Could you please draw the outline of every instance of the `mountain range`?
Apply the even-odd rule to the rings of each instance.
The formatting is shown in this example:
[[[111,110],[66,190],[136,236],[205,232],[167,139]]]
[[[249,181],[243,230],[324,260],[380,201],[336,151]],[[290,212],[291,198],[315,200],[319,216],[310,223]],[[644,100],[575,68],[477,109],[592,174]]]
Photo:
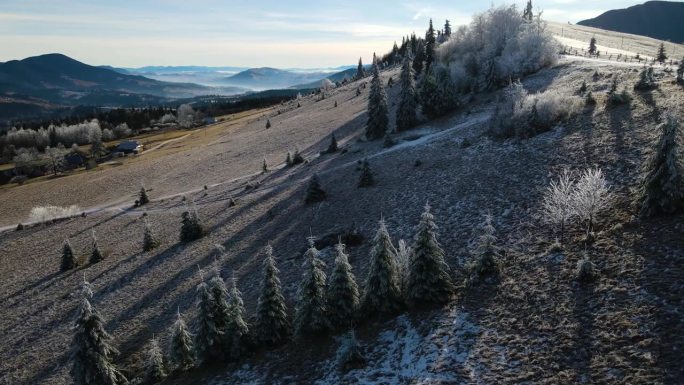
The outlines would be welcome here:
[[[634,6],[624,9],[610,10],[595,18],[577,22],[580,25],[620,32],[646,36],[678,43],[684,43],[684,3],[669,1],[649,1],[643,4]]]

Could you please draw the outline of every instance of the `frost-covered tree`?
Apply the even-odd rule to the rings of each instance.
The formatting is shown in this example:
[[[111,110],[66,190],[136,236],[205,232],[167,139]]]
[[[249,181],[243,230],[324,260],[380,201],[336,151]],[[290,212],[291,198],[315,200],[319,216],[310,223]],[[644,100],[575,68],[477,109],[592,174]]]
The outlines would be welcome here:
[[[357,70],[355,78],[357,80],[361,79],[365,77],[365,72],[361,58],[359,58],[358,67],[357,65]]]
[[[545,219],[548,223],[560,226],[561,240],[561,245],[564,244],[565,229],[568,222],[572,217],[576,215],[574,208],[575,181],[573,180],[572,175],[568,170],[564,170],[560,175],[557,180],[553,180],[547,188],[544,195],[542,206],[544,213]]]
[[[364,159],[362,163],[361,170],[361,174],[357,186],[362,188],[365,187],[369,187],[374,184],[374,180],[373,173],[370,167],[368,160]]]
[[[165,368],[163,355],[156,338],[152,338],[148,345],[146,353],[146,358],[144,367],[145,371],[145,384],[153,384],[163,380],[166,376],[166,368]]]
[[[71,370],[71,376],[75,385],[120,385],[128,383],[125,377],[117,368],[112,361],[112,357],[119,353],[112,344],[112,338],[105,329],[104,320],[89,302],[93,295],[91,285],[84,280],[81,291],[82,298],[74,328],[74,334],[71,347],[71,359],[73,363]]]
[[[405,55],[400,76],[401,90],[399,97],[399,102],[397,110],[397,120],[396,118],[397,131],[401,131],[409,129],[413,127],[418,123],[416,111],[417,105],[417,96],[414,81],[414,74],[410,59],[410,53]]]
[[[103,260],[104,260],[104,256],[99,247],[97,237],[94,230],[91,231],[92,239],[92,251],[89,259],[89,263],[97,263]]]
[[[529,22],[532,22],[534,18],[532,0],[528,0],[528,1],[523,14],[523,19]]]
[[[393,245],[384,220],[380,220],[378,229],[374,238],[370,258],[369,271],[365,282],[364,293],[361,302],[361,308],[364,316],[380,313],[392,313],[399,310],[402,306],[402,302],[399,278],[396,263],[396,250]]]
[[[431,213],[429,203],[424,208],[411,251],[411,255],[406,290],[406,296],[408,304],[417,305],[424,303],[443,303],[447,301],[454,289],[449,274],[449,268],[444,258],[444,252],[437,239],[437,226]]]
[[[150,251],[158,247],[160,244],[151,228],[151,227],[146,217],[144,217],[143,220],[144,231],[143,240],[143,251],[146,252]]]
[[[78,264],[78,261],[76,257],[73,249],[68,238],[64,242],[62,250],[61,267],[61,271],[65,271],[76,268]]]
[[[456,90],[451,81],[449,73],[443,68],[434,65],[430,70],[427,70],[421,86],[420,95],[420,103],[424,114],[430,118],[435,118],[443,115],[457,108],[459,104],[458,96]]]
[[[374,54],[373,65],[373,72],[368,100],[368,118],[366,130],[366,137],[371,140],[383,138],[389,127],[389,122],[387,98],[380,76],[379,65]]]
[[[495,234],[496,231],[492,223],[492,219],[491,215],[486,215],[484,222],[481,227],[474,252],[475,259],[470,267],[470,276],[469,280],[471,284],[476,284],[491,278],[497,279],[500,272],[498,248],[496,246],[497,238]]]
[[[452,32],[452,28],[449,20],[447,19],[445,22],[444,29],[442,35],[444,38],[444,40],[448,40],[449,37],[450,39]]]
[[[200,220],[197,210],[193,203],[187,203],[186,211],[182,213],[181,229],[180,234],[180,241],[184,243],[191,242],[201,238],[206,235],[206,231]]]
[[[322,189],[320,181],[318,174],[314,174],[310,180],[309,184],[306,191],[305,202],[307,204],[321,202],[327,198],[327,193]]]
[[[659,46],[658,52],[656,58],[657,61],[662,64],[668,59],[664,43],[661,43],[660,48]]]
[[[588,239],[592,231],[596,215],[602,210],[610,206],[611,197],[610,189],[601,169],[587,169],[581,174],[576,186],[573,201],[573,207],[580,219],[586,222],[586,234]]]
[[[237,287],[237,282],[235,277],[232,278],[232,285],[229,294],[228,307],[230,318],[226,326],[225,339],[225,347],[228,358],[234,360],[238,360],[246,350],[247,338],[249,331],[249,327],[245,319],[245,310],[241,292]]]
[[[647,173],[640,190],[640,216],[647,217],[663,214],[671,214],[684,209],[684,188],[681,168],[678,157],[678,147],[677,138],[680,125],[675,114],[671,113],[666,117],[666,121],[661,127],[662,132],[656,149],[646,166]]]
[[[349,324],[356,316],[356,312],[359,305],[359,292],[356,280],[344,249],[344,244],[340,241],[335,248],[336,254],[334,267],[329,282],[327,295],[328,315],[331,325],[335,328],[340,329],[349,326]]]
[[[425,69],[427,73],[430,70],[434,61],[435,55],[436,40],[435,31],[433,25],[432,18],[429,22],[429,27],[426,33],[425,42]]]
[[[320,252],[315,248],[313,239],[309,238],[309,249],[304,253],[304,271],[298,292],[298,299],[294,322],[295,334],[301,336],[307,333],[317,333],[326,331],[330,329],[330,324],[327,317],[326,294],[326,275],[324,271],[325,265],[320,258]]]
[[[336,357],[337,367],[340,372],[345,372],[349,370],[362,367],[366,361],[362,351],[362,347],[356,338],[354,331],[350,330],[344,337],[341,342],[340,348],[338,349]]]
[[[180,126],[184,128],[190,128],[194,126],[197,118],[197,113],[190,104],[183,104],[178,107],[177,112],[177,121]]]
[[[184,371],[193,367],[195,363],[195,350],[193,341],[193,337],[181,315],[180,311],[178,311],[176,320],[173,325],[170,343],[170,363],[175,370]]]
[[[138,205],[142,206],[143,205],[149,203],[150,200],[149,199],[146,188],[143,186],[141,186],[141,188],[139,192]]]
[[[254,334],[257,341],[263,345],[276,345],[285,341],[288,337],[290,329],[285,301],[282,292],[280,281],[278,277],[279,271],[276,267],[272,248],[269,244],[265,249],[266,256],[263,263],[263,276],[257,306],[256,317],[254,327]]]
[[[229,300],[229,293],[224,281],[221,276],[218,267],[214,272],[208,283],[208,286],[214,305],[212,317],[219,332],[220,338],[218,349],[224,358],[229,356],[232,341],[229,341],[227,334],[232,320],[232,313],[228,302]]]
[[[197,357],[200,363],[205,363],[219,356],[221,351],[221,342],[223,338],[223,333],[222,326],[216,316],[219,306],[216,301],[215,297],[212,293],[208,284],[202,279],[197,288],[197,320],[195,334],[194,345],[196,349]]]
[[[421,38],[421,40],[416,40],[417,43],[415,49],[411,49],[415,54],[413,58],[412,67],[414,71],[414,76],[417,77],[422,73],[424,68],[425,54],[425,48],[424,43]]]
[[[595,37],[592,37],[590,40],[589,50],[588,51],[590,55],[595,55],[597,52],[597,41]]]
[[[649,68],[644,68],[640,74],[640,78],[638,82],[634,86],[634,90],[646,91],[653,90],[658,88],[658,84],[654,76],[654,71],[653,67],[647,67]]]
[[[412,251],[410,246],[402,239],[399,239],[397,247],[397,255],[396,253],[397,260],[396,262],[400,285],[402,293],[405,293],[407,285],[409,273],[411,256]]]
[[[45,156],[49,163],[55,177],[60,170],[61,170],[65,163],[65,156],[67,152],[61,144],[56,147],[50,147],[48,146],[45,150]]]

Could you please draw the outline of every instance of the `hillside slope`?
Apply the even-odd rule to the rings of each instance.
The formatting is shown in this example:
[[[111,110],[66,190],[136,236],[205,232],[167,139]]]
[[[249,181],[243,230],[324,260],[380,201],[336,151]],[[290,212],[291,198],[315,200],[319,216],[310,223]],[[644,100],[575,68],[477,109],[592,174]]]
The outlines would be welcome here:
[[[5,305],[0,321],[4,342],[0,347],[0,384],[70,384],[68,353],[78,285],[84,275],[95,287],[94,305],[101,311],[121,353],[117,361],[131,378],[140,371],[144,343],[155,334],[165,342],[177,308],[193,321],[197,268],[220,268],[224,278],[235,275],[250,315],[256,306],[263,246],[273,244],[290,313],[294,307],[307,235],[317,235],[328,272],[333,264],[328,240],[354,231],[361,241],[349,246],[350,259],[360,284],[366,275],[370,242],[379,218],[384,217],[394,241],[411,239],[423,204],[429,200],[459,293],[447,307],[359,325],[359,334],[369,358],[367,367],[344,375],[334,371],[335,340],[300,341],[272,351],[257,352],[240,365],[205,368],[166,380],[165,384],[378,383],[675,383],[683,374],[679,354],[684,349],[682,285],[682,216],[644,222],[634,221],[633,192],[641,180],[641,167],[657,137],[657,118],[673,97],[681,104],[684,92],[659,68],[660,90],[635,95],[632,107],[604,108],[605,93],[615,75],[629,88],[638,78],[638,65],[629,67],[600,62],[566,60],[523,81],[528,92],[552,90],[571,96],[585,80],[600,103],[551,131],[524,141],[493,141],[487,134],[496,93],[480,95],[461,111],[397,136],[400,144],[387,149],[381,143],[360,141],[366,119],[367,78],[332,91],[324,100],[309,96],[261,113],[192,134],[192,142],[170,146],[107,169],[0,190],[5,214],[2,224],[17,224],[33,206],[44,204],[107,206],[88,215],[47,226],[0,234],[0,297]],[[582,170],[589,167],[602,167],[616,196],[612,209],[599,215],[597,241],[587,249],[601,276],[592,286],[580,287],[574,279],[574,270],[585,249],[581,226],[573,226],[564,251],[548,251],[554,236],[539,218],[543,190],[562,169]],[[468,289],[462,285],[465,265],[472,260],[471,243],[485,214],[492,214],[503,254],[501,283]],[[58,272],[61,243],[68,236],[80,254],[88,254],[92,228],[109,254],[104,261],[64,273]],[[187,246],[178,243],[183,192],[193,199],[211,234]],[[330,199],[314,206],[302,204],[307,181],[316,171]],[[157,251],[141,253],[143,210],[163,243]],[[368,157],[378,185],[367,189],[357,189],[358,161]],[[142,178],[154,201],[142,209],[130,208]],[[287,151],[298,148],[310,162],[291,168],[280,167]],[[327,147],[333,132],[346,152],[317,156]],[[399,86],[387,90],[393,124]],[[264,156],[271,167],[268,174],[259,173]],[[382,73],[384,83],[398,72],[394,69]],[[226,254],[217,255],[214,244],[225,246]]]
[[[647,1],[646,3],[629,7],[625,9],[610,10],[594,18],[578,22],[577,24],[590,27],[645,36],[677,43],[684,43],[684,28],[682,28],[682,20],[684,20],[684,3],[672,1]]]

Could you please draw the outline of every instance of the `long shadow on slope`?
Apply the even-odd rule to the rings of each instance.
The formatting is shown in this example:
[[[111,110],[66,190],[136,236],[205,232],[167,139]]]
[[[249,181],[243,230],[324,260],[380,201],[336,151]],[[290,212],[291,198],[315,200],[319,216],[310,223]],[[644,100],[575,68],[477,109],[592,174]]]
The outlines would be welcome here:
[[[574,369],[577,374],[576,383],[592,383],[591,367],[593,347],[594,321],[595,316],[592,304],[594,288],[593,284],[586,284],[575,289],[575,305],[573,309],[573,315],[578,327],[571,353],[569,355],[571,358],[569,363]]]
[[[619,106],[609,108],[607,111],[609,119],[610,129],[615,136],[614,146],[615,148],[615,152],[619,158],[626,159],[628,155],[629,146],[625,144],[625,131],[630,128],[624,126],[632,124],[632,113],[629,105]]]

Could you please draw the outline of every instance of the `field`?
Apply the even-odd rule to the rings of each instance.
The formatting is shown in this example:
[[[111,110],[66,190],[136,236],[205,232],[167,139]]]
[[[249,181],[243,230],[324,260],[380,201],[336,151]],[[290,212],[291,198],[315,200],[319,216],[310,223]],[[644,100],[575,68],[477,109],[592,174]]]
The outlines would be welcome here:
[[[429,201],[439,227],[440,239],[459,292],[446,308],[411,312],[390,320],[373,320],[357,327],[367,353],[368,366],[342,375],[334,369],[336,338],[294,342],[276,350],[256,352],[240,365],[210,367],[166,380],[167,384],[318,383],[322,384],[489,383],[598,383],[671,384],[684,377],[680,352],[684,349],[682,280],[683,222],[681,216],[650,221],[636,220],[634,202],[644,163],[657,140],[660,113],[684,101],[684,91],[663,68],[656,68],[660,89],[635,95],[631,106],[605,108],[605,95],[615,75],[630,92],[641,66],[569,58],[522,81],[529,93],[554,90],[570,97],[585,80],[599,103],[549,131],[527,140],[494,141],[487,134],[497,92],[481,94],[456,113],[397,135],[397,146],[363,140],[369,78],[335,89],[324,98],[312,96],[241,116],[180,136],[143,138],[153,150],[121,161],[120,165],[0,190],[3,211],[0,226],[15,227],[34,206],[79,204],[87,216],[0,234],[0,297],[4,307],[0,320],[0,384],[69,384],[69,346],[79,284],[85,276],[95,287],[94,301],[121,352],[116,361],[131,379],[139,373],[144,345],[154,334],[165,344],[177,309],[193,323],[198,270],[220,269],[223,278],[236,277],[250,315],[256,306],[264,245],[273,245],[290,313],[294,307],[307,235],[317,236],[328,273],[333,264],[330,241],[346,234],[358,233],[360,242],[349,246],[350,259],[360,284],[366,274],[370,241],[382,216],[394,241],[411,239],[423,205]],[[585,248],[582,226],[573,225],[564,250],[550,248],[558,233],[542,222],[540,204],[544,188],[564,169],[580,171],[590,167],[603,168],[615,197],[611,208],[598,217],[596,241]],[[487,213],[494,217],[503,270],[501,283],[468,288],[461,284],[479,227]],[[63,273],[58,270],[62,243],[67,236],[83,258],[89,253],[91,229],[108,255],[103,262]],[[194,202],[210,234],[188,245],[177,242],[185,197]],[[586,253],[598,267],[599,278],[593,285],[581,286],[574,279],[576,264]],[[308,179],[316,172],[330,197],[318,205],[303,204]],[[162,244],[155,252],[141,252],[142,216],[145,211]],[[373,188],[357,189],[360,161],[368,158],[377,181]],[[142,208],[131,207],[142,182],[148,189],[152,202]],[[305,164],[285,168],[286,153],[298,150],[308,159]],[[393,125],[399,86],[387,89]],[[334,133],[344,151],[322,156]],[[383,82],[398,78],[398,69],[383,71]],[[648,39],[640,38],[629,46],[651,47]],[[216,253],[216,244],[226,247],[225,253]],[[270,172],[260,172],[265,158]]]

